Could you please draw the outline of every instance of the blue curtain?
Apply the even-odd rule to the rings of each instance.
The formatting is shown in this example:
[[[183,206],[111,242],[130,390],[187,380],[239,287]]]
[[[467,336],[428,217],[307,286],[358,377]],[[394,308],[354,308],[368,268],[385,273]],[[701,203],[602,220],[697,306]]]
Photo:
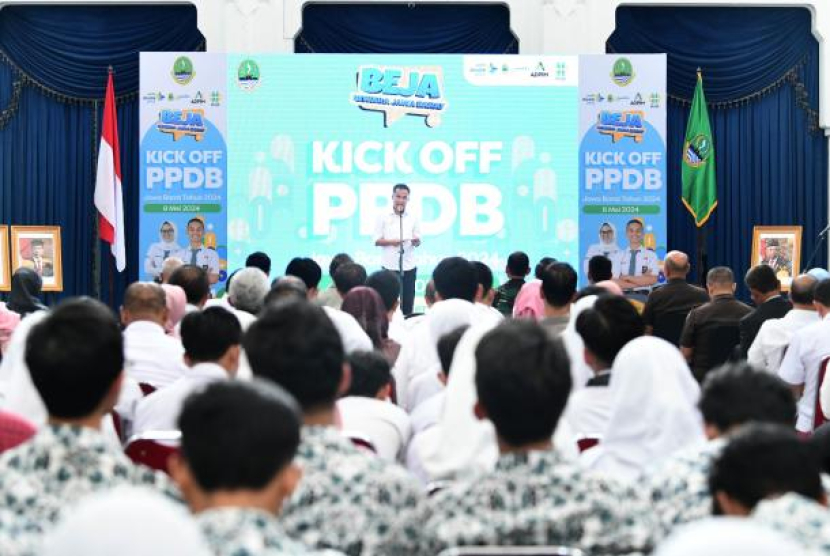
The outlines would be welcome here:
[[[617,28],[607,42],[607,51],[623,53],[668,53],[668,245],[695,256],[697,231],[681,200],[681,154],[697,66],[702,69],[716,151],[718,206],[707,224],[708,267],[729,265],[735,272],[745,297],[741,276],[749,268],[753,225],[803,225],[802,266],[815,247],[817,233],[826,225],[828,208],[827,141],[818,126],[819,72],[818,44],[811,33],[811,13],[802,8],[660,8],[624,7],[617,10]],[[813,266],[827,266],[826,249],[822,248]]]
[[[0,223],[18,225],[61,225],[64,292],[49,298],[96,293],[99,285],[102,300],[119,306],[125,286],[137,278],[139,165],[138,160],[138,52],[143,51],[204,51],[205,40],[197,28],[195,7],[187,5],[96,6],[49,6],[11,6],[0,10]],[[114,67],[124,192],[128,270],[120,274],[113,271],[109,246],[96,240],[96,212],[93,204],[96,158],[107,73],[108,65]],[[93,254],[100,248],[100,266]]]
[[[295,40],[295,53],[407,53],[518,54],[518,42],[509,27],[509,10],[505,5],[483,4],[476,5],[442,4],[320,4],[307,5],[303,11],[302,29]]]

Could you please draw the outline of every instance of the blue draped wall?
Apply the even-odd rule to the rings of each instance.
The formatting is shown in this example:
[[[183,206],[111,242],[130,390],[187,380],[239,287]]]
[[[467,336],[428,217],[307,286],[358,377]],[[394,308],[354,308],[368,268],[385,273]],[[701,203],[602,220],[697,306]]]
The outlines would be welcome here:
[[[813,250],[817,233],[827,224],[828,203],[827,144],[823,131],[818,128],[819,76],[818,44],[811,33],[811,13],[803,8],[661,8],[625,7],[617,9],[615,31],[608,40],[607,51],[623,53],[668,53],[669,246],[695,254],[696,230],[690,216],[681,203],[681,152],[697,66],[702,68],[716,151],[718,205],[707,225],[708,266],[729,265],[740,278],[749,266],[753,225],[803,225],[802,265]],[[827,266],[826,249],[821,249],[814,266]]]
[[[64,292],[56,297],[93,293],[100,282],[102,299],[117,307],[126,284],[137,279],[138,217],[138,52],[143,51],[204,51],[204,39],[197,29],[195,7],[186,5],[102,6],[7,6],[0,11],[0,224],[33,225],[58,225],[62,226]],[[111,272],[109,245],[100,243],[102,264],[96,265],[95,211],[93,201],[97,145],[100,139],[100,117],[109,64],[114,67],[124,192],[128,270],[121,274]]]
[[[309,4],[303,11],[303,28],[295,40],[295,53],[365,53],[518,54],[518,42],[509,27],[509,10],[505,5],[489,4],[470,5],[458,4],[352,4]]]

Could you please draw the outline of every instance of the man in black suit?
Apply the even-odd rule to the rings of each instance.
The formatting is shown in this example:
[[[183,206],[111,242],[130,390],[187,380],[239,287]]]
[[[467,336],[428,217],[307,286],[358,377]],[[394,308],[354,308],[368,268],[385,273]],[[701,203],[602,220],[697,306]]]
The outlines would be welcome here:
[[[773,268],[765,264],[761,264],[750,269],[745,276],[745,284],[749,288],[751,297],[756,307],[753,311],[740,320],[739,326],[741,355],[745,358],[763,322],[769,319],[783,318],[792,308],[792,304],[781,295],[781,285]]]

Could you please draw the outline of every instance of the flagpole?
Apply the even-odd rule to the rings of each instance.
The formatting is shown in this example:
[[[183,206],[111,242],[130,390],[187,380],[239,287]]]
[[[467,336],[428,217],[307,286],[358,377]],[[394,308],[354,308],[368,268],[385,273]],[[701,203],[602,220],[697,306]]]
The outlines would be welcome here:
[[[101,283],[101,255],[99,225],[99,213],[93,205],[93,266],[92,270],[93,288],[93,297],[100,301],[102,300]],[[96,99],[93,103],[92,113],[93,119],[93,145],[92,149],[94,162],[93,173],[94,178],[97,183],[97,177],[96,172],[100,138],[98,119],[99,102]]]
[[[114,257],[108,257],[109,262],[108,266],[109,272],[109,294],[108,298],[110,307],[115,308],[114,281],[114,271],[115,262]],[[114,76],[114,70],[112,65],[108,65],[108,76]]]
[[[698,282],[701,287],[706,288],[706,275],[708,271],[706,267],[707,261],[706,250],[707,234],[705,226],[698,226],[697,229],[696,262],[696,267],[698,271]],[[702,70],[698,66],[696,71],[698,80],[702,80]]]

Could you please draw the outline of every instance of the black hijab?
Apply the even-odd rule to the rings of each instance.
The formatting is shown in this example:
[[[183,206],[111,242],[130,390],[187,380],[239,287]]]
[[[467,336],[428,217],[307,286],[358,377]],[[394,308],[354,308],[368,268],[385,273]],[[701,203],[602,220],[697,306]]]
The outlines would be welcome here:
[[[10,310],[18,313],[23,317],[29,314],[46,308],[41,302],[38,296],[41,294],[42,280],[40,276],[32,269],[23,267],[16,270],[12,276],[11,285],[11,289],[6,307]]]

